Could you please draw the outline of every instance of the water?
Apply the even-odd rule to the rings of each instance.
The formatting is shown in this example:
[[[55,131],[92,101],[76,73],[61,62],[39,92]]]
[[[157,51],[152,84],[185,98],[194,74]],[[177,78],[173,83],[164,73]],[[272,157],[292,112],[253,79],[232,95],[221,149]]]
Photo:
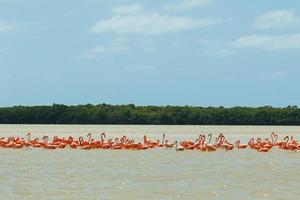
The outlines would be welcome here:
[[[93,150],[87,151],[66,149],[53,151],[41,149],[26,150],[22,149],[0,149],[0,199],[149,199],[241,199],[245,200],[256,199],[298,199],[300,192],[300,173],[298,169],[300,164],[300,153],[282,151],[275,149],[268,153],[260,153],[250,150],[219,151],[211,153],[207,153],[196,151],[177,152],[173,150],[157,149],[146,151],[127,151]],[[176,139],[192,139],[197,138],[199,133],[218,133],[222,132],[229,138],[233,140],[240,139],[245,142],[252,137],[267,137],[273,130],[281,135],[292,134],[300,140],[300,127],[226,126],[64,126],[0,125],[0,136],[25,136],[27,132],[31,132],[34,137],[45,135],[74,136],[85,135],[89,132],[93,133],[94,138],[100,137],[100,132],[104,131],[111,137],[120,136],[124,134],[140,141],[145,133],[153,139],[161,139],[162,133],[166,133],[168,139],[172,141]]]

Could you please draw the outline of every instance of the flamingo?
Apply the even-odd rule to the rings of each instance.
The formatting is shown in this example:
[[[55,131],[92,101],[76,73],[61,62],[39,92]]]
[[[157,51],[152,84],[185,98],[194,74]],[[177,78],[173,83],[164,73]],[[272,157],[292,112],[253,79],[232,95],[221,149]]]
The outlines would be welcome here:
[[[291,142],[290,144],[289,142],[289,138],[290,140],[289,136],[287,136],[283,139],[286,140],[282,145],[282,149],[287,150],[295,151],[298,150],[298,145],[295,144]]]
[[[158,143],[158,147],[163,147],[164,146],[165,138],[165,134],[164,132],[162,141],[159,145]]]
[[[208,142],[205,146],[205,147],[207,150],[208,151],[216,151],[217,149],[217,145],[215,145],[211,144],[212,134],[210,134],[212,133],[208,134],[209,141]],[[204,139],[205,141],[205,137],[204,135]]]
[[[167,148],[173,148],[174,146],[175,145],[168,142],[170,141],[166,140],[165,141],[164,147],[165,146]]]
[[[300,143],[292,136],[286,136],[283,141],[277,141],[278,135],[272,132],[270,138],[266,137],[263,141],[260,137],[256,139],[252,138],[248,141],[248,144],[241,144],[239,139],[232,145],[221,132],[213,144],[211,143],[213,136],[210,132],[207,136],[203,135],[199,135],[199,138],[194,141],[189,140],[177,141],[172,144],[167,140],[165,138],[165,134],[162,135],[162,140],[151,140],[144,134],[144,143],[135,141],[125,136],[125,135],[119,138],[111,139],[108,139],[106,143],[104,139],[106,137],[105,133],[101,133],[101,140],[94,140],[91,133],[87,134],[87,139],[85,140],[80,136],[78,140],[74,140],[73,137],[62,137],[54,136],[51,142],[49,144],[49,137],[45,135],[42,139],[38,138],[31,140],[31,133],[27,133],[27,139],[20,137],[7,137],[9,138],[1,137],[0,140],[0,147],[7,148],[14,148],[14,149],[26,147],[26,149],[29,147],[52,149],[69,147],[75,149],[80,146],[83,149],[92,149],[96,148],[101,149],[107,149],[118,150],[122,149],[137,150],[143,150],[161,147],[172,148],[175,146],[175,150],[178,151],[198,149],[204,151],[216,151],[218,147],[227,150],[232,150],[236,145],[236,148],[241,149],[249,147],[258,151],[259,152],[268,152],[272,148],[277,147],[284,150],[295,151],[300,150]]]
[[[270,150],[267,148],[258,148],[257,151],[260,152],[268,152]]]
[[[44,145],[43,145],[45,149],[56,149],[57,148],[57,144],[56,146],[52,141],[52,143],[48,143],[49,139],[49,137],[48,136],[44,136],[43,139],[44,143],[43,141]]]
[[[175,150],[178,151],[183,151],[186,149],[183,147],[178,147],[178,141],[176,141],[174,142],[175,146]]]
[[[31,146],[33,146],[30,140],[31,133],[27,133],[27,140],[24,144],[26,148],[26,149]]]
[[[229,150],[233,150],[234,149],[234,145],[226,141],[228,140],[225,140],[225,136],[222,135],[221,138],[222,143],[221,141],[221,147],[227,151]]]
[[[91,146],[90,145],[85,143],[82,136],[78,138],[80,139],[79,140],[81,148],[81,149],[86,150],[90,150],[91,148]]]
[[[239,139],[238,141],[236,141],[235,145],[236,145],[238,149],[243,149],[247,148],[248,145],[246,144],[241,144]]]
[[[212,151],[216,151],[216,146],[215,148],[212,144],[208,143],[205,143],[205,135],[202,135],[199,142],[199,146],[198,148],[203,151],[207,151],[211,152]],[[209,136],[210,134],[207,136],[210,137],[209,143],[211,140],[211,136]]]
[[[137,150],[144,150],[148,149],[148,146],[141,144],[143,143],[138,143]]]

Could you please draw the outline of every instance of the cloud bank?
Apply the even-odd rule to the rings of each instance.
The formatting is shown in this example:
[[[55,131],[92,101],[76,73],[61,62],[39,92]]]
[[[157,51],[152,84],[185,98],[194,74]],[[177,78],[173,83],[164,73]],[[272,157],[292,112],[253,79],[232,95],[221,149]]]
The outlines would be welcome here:
[[[112,32],[120,34],[158,34],[175,32],[188,30],[197,28],[201,28],[215,25],[221,23],[221,20],[208,18],[196,19],[189,17],[176,16],[172,16],[164,15],[156,13],[150,13],[148,14],[139,14],[122,16],[118,15],[108,19],[101,20],[92,27],[91,31],[95,33],[99,33]]]
[[[122,52],[127,51],[129,50],[129,46],[128,46],[126,38],[119,37],[121,38],[117,38],[112,41],[111,44],[104,46],[106,45],[100,45],[90,50],[85,53],[84,53],[82,57],[90,59],[93,58],[97,57],[97,56],[105,54]]]
[[[298,23],[298,20],[294,13],[294,12],[286,10],[274,10],[276,11],[271,11],[264,14],[256,18],[255,23],[254,21],[253,27],[257,29],[279,29],[289,27],[294,25]]]
[[[165,9],[171,11],[184,11],[192,9],[203,6],[213,5],[214,4],[214,0],[181,0],[180,2],[176,4],[172,4],[165,6]]]
[[[287,50],[291,50],[300,49],[300,34],[298,33],[299,34],[295,34],[275,35],[254,35],[244,36],[239,38],[234,41],[233,40],[232,47],[235,48],[254,48],[262,50],[276,51]]]

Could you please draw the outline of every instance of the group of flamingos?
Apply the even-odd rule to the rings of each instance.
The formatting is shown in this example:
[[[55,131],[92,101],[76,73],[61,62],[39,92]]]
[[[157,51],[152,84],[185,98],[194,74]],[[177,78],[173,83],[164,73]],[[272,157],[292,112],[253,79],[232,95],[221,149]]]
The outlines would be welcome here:
[[[18,137],[8,137],[7,139],[4,137],[0,138],[0,148],[27,148],[61,149],[66,148],[89,150],[94,149],[130,150],[144,150],[156,148],[173,148],[177,151],[192,150],[196,150],[208,152],[212,152],[221,149],[228,150],[249,148],[261,152],[267,152],[276,147],[283,150],[295,151],[300,150],[300,144],[292,137],[286,136],[282,141],[278,141],[278,135],[274,133],[271,133],[271,137],[263,139],[259,138],[251,138],[247,144],[241,144],[239,139],[234,144],[229,142],[222,133],[217,136],[212,143],[212,134],[205,135],[201,135],[194,141],[185,140],[180,142],[176,141],[174,143],[170,143],[166,138],[165,134],[163,134],[162,140],[150,140],[145,134],[142,142],[137,142],[125,136],[118,138],[105,140],[106,136],[105,132],[100,134],[100,139],[93,139],[90,132],[85,140],[82,136],[75,140],[72,136],[66,138],[54,136],[51,142],[48,136],[41,137],[43,139],[37,138],[31,139],[31,135],[29,132],[26,139]]]

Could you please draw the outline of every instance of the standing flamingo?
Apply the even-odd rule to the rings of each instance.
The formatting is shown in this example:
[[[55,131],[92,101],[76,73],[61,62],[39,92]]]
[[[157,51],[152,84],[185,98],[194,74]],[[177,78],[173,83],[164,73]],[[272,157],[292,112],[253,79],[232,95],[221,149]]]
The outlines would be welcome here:
[[[178,141],[176,141],[174,142],[175,146],[175,150],[178,151],[183,151],[186,149],[183,147],[178,147]]]
[[[240,141],[239,139],[238,142],[237,140],[235,144],[238,149],[243,149],[247,148],[248,145],[246,144],[241,144]]]

